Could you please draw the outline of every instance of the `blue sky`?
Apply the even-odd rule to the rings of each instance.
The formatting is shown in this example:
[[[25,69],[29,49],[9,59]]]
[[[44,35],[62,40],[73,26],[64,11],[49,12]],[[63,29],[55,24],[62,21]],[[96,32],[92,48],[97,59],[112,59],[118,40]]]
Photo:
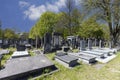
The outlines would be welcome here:
[[[24,32],[26,31],[27,33],[36,22],[40,17],[42,13],[46,12],[47,11],[59,12],[61,8],[62,9],[64,6],[65,8],[65,0],[0,0],[0,20],[2,23],[2,27],[3,29],[8,28],[10,28],[14,29],[18,31]],[[77,2],[81,0],[74,0],[76,1],[76,5],[79,3]]]

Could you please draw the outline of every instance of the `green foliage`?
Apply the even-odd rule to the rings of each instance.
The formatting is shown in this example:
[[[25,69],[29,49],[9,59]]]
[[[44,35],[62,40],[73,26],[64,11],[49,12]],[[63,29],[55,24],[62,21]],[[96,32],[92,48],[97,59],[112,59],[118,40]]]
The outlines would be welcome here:
[[[86,8],[87,11],[88,9],[88,11],[91,15],[90,11],[94,13],[91,14],[96,15],[97,15],[98,18],[104,21],[108,24],[109,29],[110,33],[109,31],[110,39],[113,43],[112,46],[113,47],[115,47],[118,39],[119,39],[120,33],[120,0],[83,0],[83,2]]]
[[[86,20],[82,23],[80,28],[79,29],[78,35],[84,38],[103,38],[103,33],[104,33],[102,29],[101,25],[100,25],[96,22],[95,18],[92,17]]]
[[[54,28],[57,21],[57,20],[56,16],[58,15],[52,12],[46,12],[42,14],[40,18],[37,22],[32,28],[29,35],[30,38],[35,38],[36,36],[39,37],[43,37],[44,36],[46,32],[48,32],[52,33]]]
[[[43,37],[46,32],[52,33],[54,28],[57,21],[57,16],[56,18],[57,15],[55,13],[51,12],[46,12],[42,14],[39,20],[36,24],[38,27],[39,25],[39,31],[40,37]]]
[[[3,32],[2,28],[1,30],[0,28],[0,38],[2,38]]]
[[[9,39],[19,38],[18,37],[18,36],[19,35],[15,34],[15,32],[11,29],[8,28],[4,30],[4,38]]]

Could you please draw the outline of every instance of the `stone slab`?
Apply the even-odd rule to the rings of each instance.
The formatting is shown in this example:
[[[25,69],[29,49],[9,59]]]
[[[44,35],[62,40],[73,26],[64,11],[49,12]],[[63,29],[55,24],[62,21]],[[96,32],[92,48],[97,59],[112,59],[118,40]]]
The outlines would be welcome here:
[[[82,62],[92,63],[96,62],[95,58],[97,57],[91,55],[87,55],[84,53],[79,53],[81,52],[77,53],[69,53],[69,55],[71,55],[75,56],[79,58],[79,60],[84,61]]]
[[[7,62],[4,69],[0,70],[0,80],[15,80],[20,78],[18,77],[24,78],[25,75],[28,75],[32,73],[39,72],[40,74],[40,71],[47,67],[49,67],[47,68],[51,67],[55,65],[47,58],[43,55],[39,55],[31,57],[18,58],[12,59],[8,61]],[[23,80],[22,78],[21,80]]]
[[[104,56],[104,53],[97,52],[91,51],[81,51],[84,53],[88,53],[93,55],[100,56],[100,57]]]
[[[102,59],[103,58],[96,58],[96,60],[102,63],[107,63],[116,57],[116,55],[111,55],[113,56],[110,56],[106,58]]]
[[[60,60],[65,62],[68,63],[72,62],[73,61],[77,60],[79,59],[73,56],[67,55],[63,55],[65,56],[56,56],[54,57],[60,59]]]
[[[16,51],[12,54],[11,58],[15,58],[20,57],[30,56],[28,52],[29,51]]]

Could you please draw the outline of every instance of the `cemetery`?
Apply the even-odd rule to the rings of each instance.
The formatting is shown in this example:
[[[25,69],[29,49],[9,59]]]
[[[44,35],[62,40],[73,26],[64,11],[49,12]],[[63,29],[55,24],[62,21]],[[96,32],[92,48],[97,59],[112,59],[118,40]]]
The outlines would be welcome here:
[[[0,80],[120,80],[120,13],[120,0],[53,0],[55,1],[49,0],[38,1],[34,0],[26,1],[14,1],[14,3],[10,1],[2,0],[4,1],[0,1],[0,11],[1,9],[0,16]]]

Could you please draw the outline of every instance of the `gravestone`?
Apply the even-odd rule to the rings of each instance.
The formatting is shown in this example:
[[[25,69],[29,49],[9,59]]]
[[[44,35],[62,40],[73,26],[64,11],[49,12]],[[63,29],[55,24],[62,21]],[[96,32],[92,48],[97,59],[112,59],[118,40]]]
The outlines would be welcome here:
[[[70,46],[74,49],[76,45],[76,37],[74,36],[67,36],[67,40]]]
[[[95,48],[97,45],[97,39],[95,39],[94,44]]]
[[[85,44],[86,44],[85,40],[80,40],[80,51],[87,50],[85,48]]]
[[[99,48],[102,48],[102,40],[100,40],[99,43]]]
[[[51,43],[52,37],[50,33],[46,33],[44,37],[44,53],[47,53],[52,51]]]
[[[112,47],[112,43],[113,42],[109,41],[109,46],[110,50]]]
[[[62,40],[62,36],[61,38],[62,34],[60,33],[54,32],[52,35],[52,45],[54,50],[58,50],[61,49],[62,45],[62,41],[61,43]]]
[[[26,48],[25,45],[17,45],[17,51],[25,51]]]
[[[0,70],[2,67],[1,63],[2,57],[2,55],[0,55]]]
[[[2,46],[3,41],[0,39],[0,49]]]
[[[88,49],[91,50],[92,48],[92,40],[90,39],[88,39]]]

